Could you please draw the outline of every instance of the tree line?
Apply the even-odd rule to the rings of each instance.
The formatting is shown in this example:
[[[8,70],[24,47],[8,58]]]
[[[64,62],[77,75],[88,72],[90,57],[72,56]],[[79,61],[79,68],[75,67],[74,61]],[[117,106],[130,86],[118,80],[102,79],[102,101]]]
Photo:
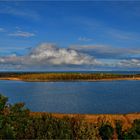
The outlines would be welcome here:
[[[23,72],[17,73],[12,72],[8,72],[6,73],[0,73],[0,78],[10,77],[13,78],[11,77],[16,78],[18,78],[22,80],[30,81],[43,80],[41,81],[50,80],[61,80],[59,81],[64,80],[62,81],[69,80],[96,80],[107,79],[128,78],[136,78],[140,77],[140,74],[120,74],[104,73],[78,73],[80,72],[74,73],[69,72],[67,73],[61,73],[63,72],[57,73],[48,73],[42,72],[44,73],[30,72]]]

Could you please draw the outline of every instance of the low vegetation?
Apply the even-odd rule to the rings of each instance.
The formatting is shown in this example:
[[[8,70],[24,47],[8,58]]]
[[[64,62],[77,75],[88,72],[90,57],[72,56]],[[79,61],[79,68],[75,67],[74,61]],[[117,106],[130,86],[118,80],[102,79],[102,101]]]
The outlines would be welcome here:
[[[126,74],[128,75],[119,74],[103,73],[73,73],[67,72],[69,73],[32,73],[28,72],[18,73],[14,73],[10,72],[12,73],[0,73],[0,78],[19,78],[20,80],[31,81],[69,81],[78,80],[76,81],[85,80],[90,80],[88,81],[97,80],[104,80],[111,79],[109,80],[113,79],[134,78],[140,78],[140,75],[138,74],[133,75],[133,74],[130,75]]]
[[[140,120],[134,120],[131,127],[124,130],[122,128],[123,124],[120,120],[116,120],[115,122],[115,126],[106,121],[101,121],[97,123],[92,123],[86,122],[83,118],[78,115],[75,117],[68,117],[59,118],[55,117],[50,114],[35,115],[31,115],[31,112],[27,109],[25,107],[23,103],[19,103],[12,105],[7,102],[9,98],[3,97],[5,96],[0,95],[0,139],[72,139],[76,140],[81,139],[93,139],[97,140],[106,139],[140,139]]]

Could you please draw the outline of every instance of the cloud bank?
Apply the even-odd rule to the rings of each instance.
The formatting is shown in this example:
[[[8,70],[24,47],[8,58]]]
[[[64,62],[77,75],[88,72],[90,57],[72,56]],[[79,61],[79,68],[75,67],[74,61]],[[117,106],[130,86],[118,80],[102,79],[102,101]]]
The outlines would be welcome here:
[[[91,65],[93,66],[100,65],[100,61],[97,61],[94,57],[84,53],[79,52],[75,50],[67,48],[60,48],[53,44],[49,44],[43,43],[37,47],[30,50],[27,55],[22,56],[18,56],[14,55],[5,57],[0,57],[0,66],[9,67],[9,66],[11,67],[12,66],[16,68],[33,67],[41,67],[58,66],[74,66]]]
[[[29,52],[25,55],[19,56],[14,54],[9,56],[1,57],[0,58],[0,69],[30,69],[37,70],[35,69],[46,70],[60,70],[58,69],[65,70],[72,70],[70,69],[77,70],[101,70],[106,69],[104,70],[121,69],[126,70],[133,69],[137,70],[140,69],[140,59],[138,58],[131,58],[127,59],[123,58],[124,59],[117,58],[113,58],[111,59],[109,55],[107,58],[94,57],[94,54],[98,55],[109,54],[116,56],[120,53],[121,55],[124,51],[120,49],[112,50],[107,47],[103,46],[97,47],[90,46],[92,47],[87,47],[88,51],[85,51],[86,47],[84,46],[77,49],[74,47],[65,48],[61,48],[59,47],[54,44],[43,43],[43,44],[29,50]],[[129,49],[124,53],[129,54],[129,53],[138,55],[140,53],[135,50],[131,50]],[[92,53],[88,53],[91,52],[93,52]]]
[[[140,60],[138,59],[132,59],[128,60],[124,60],[120,61],[117,65],[120,67],[124,67],[131,68],[135,67],[136,68],[140,68]]]
[[[99,59],[125,59],[132,58],[130,59],[135,58],[140,58],[140,48],[136,48],[132,47],[131,48],[123,47],[114,47],[106,45],[79,45],[81,46],[77,45],[76,45],[69,47],[77,51],[89,54],[94,56]]]

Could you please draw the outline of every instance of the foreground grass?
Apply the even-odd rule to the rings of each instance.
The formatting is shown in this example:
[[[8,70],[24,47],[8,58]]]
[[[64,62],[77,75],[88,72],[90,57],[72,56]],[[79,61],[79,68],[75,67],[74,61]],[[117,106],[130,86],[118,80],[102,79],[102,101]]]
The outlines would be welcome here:
[[[104,122],[109,122],[114,128],[115,126],[115,121],[117,120],[121,120],[121,121],[123,124],[122,128],[124,129],[124,130],[129,128],[131,127],[134,120],[139,119],[140,119],[140,113],[123,114],[65,114],[55,113],[50,114],[54,117],[59,118],[70,117],[68,118],[78,117],[82,118],[85,122],[90,123],[98,124],[98,123],[103,121]],[[44,112],[30,112],[30,115],[33,116],[37,116],[39,117],[43,115],[47,115],[50,113]]]
[[[140,139],[140,118],[135,119],[137,118],[129,119],[132,121],[130,122],[131,126],[124,127],[125,124],[121,118],[116,116],[116,119],[115,117],[112,124],[109,120],[108,120],[103,117],[105,116],[99,116],[98,120],[93,119],[92,121],[89,120],[93,117],[89,116],[77,115],[64,115],[41,113],[33,113],[29,110],[25,108],[23,103],[19,103],[12,105],[8,104],[7,102],[7,98],[1,95],[0,96],[0,139],[72,139],[76,140],[81,139],[93,139],[97,140],[104,139]],[[133,117],[132,115],[130,118]]]

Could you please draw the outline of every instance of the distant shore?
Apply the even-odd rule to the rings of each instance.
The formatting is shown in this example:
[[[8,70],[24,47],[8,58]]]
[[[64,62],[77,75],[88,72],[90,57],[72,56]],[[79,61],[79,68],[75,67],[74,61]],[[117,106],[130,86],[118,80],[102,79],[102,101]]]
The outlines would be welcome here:
[[[36,79],[32,80],[28,79],[23,79],[15,77],[4,77],[0,78],[0,80],[6,80],[19,81],[23,81],[27,82],[25,81],[30,82],[88,82],[103,81],[117,81],[121,80],[119,81],[124,80],[140,80],[140,77],[136,77],[132,78],[134,77],[130,78],[115,78],[103,79],[99,79],[87,80],[89,79],[85,80],[76,80],[78,79],[74,80],[46,80],[48,79],[44,80]]]
[[[12,80],[32,82],[87,82],[102,81],[106,81],[123,80],[140,80],[140,74],[121,74],[103,73],[31,73],[27,72],[29,73],[0,73],[0,80]]]

